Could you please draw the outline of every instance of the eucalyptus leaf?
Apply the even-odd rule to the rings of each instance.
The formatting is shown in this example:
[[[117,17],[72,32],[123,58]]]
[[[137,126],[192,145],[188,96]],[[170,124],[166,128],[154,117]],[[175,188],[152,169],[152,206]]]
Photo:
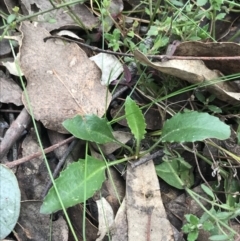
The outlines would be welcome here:
[[[85,199],[87,199],[93,196],[94,193],[100,188],[102,184],[105,179],[105,163],[102,161],[94,158],[90,156],[87,156],[87,163],[85,166],[85,160],[81,159],[77,162],[70,164],[65,170],[61,172],[60,177],[56,179],[56,185],[61,198],[65,208],[73,206],[79,203],[84,202],[84,190],[86,193]],[[49,214],[57,211],[62,209],[62,208],[56,193],[54,187],[52,187],[45,198],[41,207],[40,212],[44,214]],[[86,180],[85,177],[85,168],[86,170]]]
[[[74,118],[66,120],[63,122],[63,126],[72,134],[76,137],[85,140],[98,143],[99,144],[104,144],[110,142],[116,142],[116,141],[112,133],[111,129],[106,120],[95,115],[88,115],[82,116],[78,115],[74,117]]]
[[[136,140],[140,142],[144,137],[146,125],[144,117],[140,109],[136,103],[128,96],[126,99],[125,104],[125,112],[128,125],[130,129]]]
[[[20,212],[20,192],[17,180],[13,172],[8,168],[3,165],[0,165],[0,240],[4,239],[5,237],[9,235],[14,228],[17,222]]]
[[[194,111],[193,112],[179,113],[172,117],[171,119],[167,120],[163,127],[162,132],[162,136],[161,138],[163,142],[188,142],[201,141],[208,138],[216,138],[222,140],[229,138],[231,133],[230,131],[230,127],[223,122],[218,118],[210,115],[207,113],[201,113]]]

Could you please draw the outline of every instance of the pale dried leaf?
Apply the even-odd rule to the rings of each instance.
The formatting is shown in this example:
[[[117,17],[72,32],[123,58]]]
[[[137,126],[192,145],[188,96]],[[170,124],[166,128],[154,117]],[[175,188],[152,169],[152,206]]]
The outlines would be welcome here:
[[[104,182],[101,189],[101,193],[107,193],[106,199],[111,206],[114,212],[114,214],[116,214],[119,208],[120,204],[124,198],[125,194],[125,182],[122,177],[121,175],[115,168],[111,167],[108,170],[107,174],[108,178]]]
[[[240,56],[240,45],[236,43],[228,42],[218,42],[220,43],[212,42],[205,43],[203,42],[193,41],[189,41],[187,42],[183,42],[178,45],[175,50],[174,55],[179,56],[193,56],[216,57],[239,56]],[[239,70],[240,60],[218,60],[214,59],[216,60],[211,60],[205,61],[205,65],[210,69],[215,69],[220,71],[225,75],[237,73],[239,73]]]
[[[105,107],[110,103],[111,95],[104,86],[101,85],[100,80],[101,73],[95,63],[88,59],[86,55],[77,44],[57,45],[51,39],[46,42],[42,40],[50,35],[45,29],[34,26],[27,22],[23,22],[20,29],[23,34],[20,63],[26,78],[28,82],[27,89],[30,101],[33,111],[35,119],[40,120],[48,128],[63,133],[68,133],[62,126],[62,122],[66,119],[71,118],[78,114],[82,115],[87,114],[95,114],[101,117],[105,112]],[[23,96],[23,103],[29,111],[27,102]],[[106,101],[106,94],[109,96]]]
[[[100,241],[103,240],[104,236],[106,235],[114,221],[114,216],[113,211],[110,205],[103,196],[101,199],[96,201],[96,202],[98,209],[98,214],[99,230],[98,235],[100,235],[96,240],[96,241]]]
[[[194,84],[200,84],[202,83],[207,86],[206,88],[218,98],[221,100],[231,103],[239,103],[239,98],[235,95],[228,95],[227,92],[234,92],[235,90],[234,86],[227,82],[220,82],[216,84],[213,82],[223,76],[220,72],[215,70],[211,70],[207,68],[203,61],[199,60],[179,60],[175,59],[162,62],[151,62],[145,55],[140,52],[136,50],[134,53],[135,58],[139,60],[142,63],[152,67],[164,73],[186,80]]]
[[[19,62],[19,54],[18,54],[16,59],[12,62],[8,61],[4,62],[2,60],[2,65],[6,67],[11,74],[17,76],[23,76],[23,74],[21,70],[20,71],[20,67],[19,70],[17,66]]]
[[[67,30],[62,30],[58,32],[57,35],[60,36],[67,36],[75,39],[82,40],[79,36],[78,38],[78,34],[77,36],[74,32]]]
[[[126,199],[127,211],[128,233],[128,241],[144,241],[148,240],[155,241],[163,240],[165,241],[174,240],[172,228],[170,223],[167,219],[163,204],[162,203],[160,192],[160,188],[153,161],[150,161],[147,163],[132,169],[131,165],[128,165],[126,181]]]
[[[116,80],[123,71],[123,67],[121,63],[116,56],[104,53],[100,53],[90,58],[92,60],[93,60],[102,71],[102,75],[101,82],[103,85],[109,85],[112,81]]]
[[[116,215],[114,222],[114,224],[111,229],[112,239],[110,240],[115,241],[127,241],[128,239],[128,229],[126,211],[126,200],[125,197]]]

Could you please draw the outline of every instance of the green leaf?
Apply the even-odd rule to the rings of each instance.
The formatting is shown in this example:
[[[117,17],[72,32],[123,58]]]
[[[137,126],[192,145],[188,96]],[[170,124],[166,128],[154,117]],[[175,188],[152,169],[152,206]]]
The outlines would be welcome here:
[[[226,17],[226,13],[219,13],[216,17],[215,19],[217,20],[221,20],[224,19],[225,15]]]
[[[215,197],[213,191],[208,187],[204,184],[201,184],[201,187],[206,194],[214,199],[215,199]]]
[[[203,96],[202,92],[198,91],[196,91],[195,95],[198,100],[202,103],[205,103],[206,99],[204,95]]]
[[[201,113],[194,111],[193,112],[179,113],[172,117],[171,119],[167,120],[163,127],[162,132],[162,136],[161,138],[163,142],[188,142],[201,141],[208,138],[216,138],[222,140],[226,139],[230,137],[230,127],[221,121],[216,117],[210,115],[206,113]]]
[[[175,0],[171,0],[171,3],[175,5],[175,6],[182,7],[183,7],[183,3],[180,1]]]
[[[199,224],[199,218],[197,216],[190,214],[189,221],[190,223],[196,226]]]
[[[8,168],[3,165],[0,165],[0,240],[4,239],[5,237],[9,235],[15,226],[17,222],[19,216],[20,210],[20,192],[17,180],[13,172]]]
[[[185,186],[190,187],[191,187],[194,181],[194,178],[191,170],[190,169],[187,169],[177,159],[173,159],[175,160],[170,160],[166,161],[155,167],[157,175],[170,185],[176,188],[180,189],[184,189]]]
[[[99,144],[104,144],[110,142],[114,142],[116,141],[112,133],[110,126],[108,125],[106,120],[95,115],[87,115],[82,117],[78,115],[74,117],[74,118],[66,120],[63,122],[63,126],[72,134],[76,137],[85,140],[95,142]]]
[[[159,28],[156,26],[151,26],[148,32],[147,31],[147,36],[157,36],[159,32]]]
[[[193,231],[188,234],[187,240],[189,241],[193,241],[197,240],[199,232],[197,229]]]
[[[202,230],[209,231],[210,231],[214,229],[214,226],[212,222],[208,220],[209,221],[206,221],[204,222],[202,228],[204,229]]]
[[[86,199],[90,198],[94,194],[96,190],[100,189],[102,184],[105,179],[105,164],[100,160],[94,158],[90,156],[87,156],[87,165],[85,166],[85,160],[81,159],[77,162],[71,164],[61,173],[59,178],[57,178],[55,182],[65,208],[67,208],[82,202],[84,202],[84,191],[86,191]],[[45,214],[49,214],[57,211],[62,209],[61,205],[55,191],[54,187],[52,187],[45,198],[40,210],[41,213]],[[84,179],[85,175],[85,167],[87,173],[86,180]]]
[[[185,224],[182,228],[182,230],[184,233],[188,233],[191,232],[192,228],[192,225],[189,223]]]
[[[126,99],[125,104],[125,112],[128,125],[131,130],[132,133],[137,141],[141,141],[144,137],[146,125],[144,117],[140,109],[136,103],[128,96]]]
[[[237,178],[230,177],[225,179],[224,180],[224,190],[226,193],[226,204],[230,207],[234,207],[236,202],[237,204],[239,201],[239,197],[238,192],[239,194],[240,190],[239,180],[235,179]],[[235,192],[235,196],[234,194]]]
[[[7,18],[7,23],[9,24],[13,22],[16,18],[16,15],[14,14],[10,14]]]
[[[216,213],[215,217],[222,220],[226,220],[230,219],[230,217],[235,213],[231,212],[227,212],[223,211],[224,212],[220,212]]]
[[[226,241],[230,240],[230,237],[226,235],[214,235],[210,237],[209,236],[209,240],[214,241],[225,241],[226,239]]]
[[[209,0],[197,0],[197,6],[201,6],[200,7],[205,5],[208,1]]]
[[[207,105],[208,109],[214,113],[222,113],[222,112],[221,108],[218,107],[214,105],[208,105],[208,107]]]
[[[237,138],[237,144],[240,145],[240,124],[238,121],[238,126],[236,134]]]

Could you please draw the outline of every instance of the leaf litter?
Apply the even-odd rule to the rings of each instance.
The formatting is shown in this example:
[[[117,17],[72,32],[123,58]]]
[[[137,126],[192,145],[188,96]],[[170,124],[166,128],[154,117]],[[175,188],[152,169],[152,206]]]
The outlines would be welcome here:
[[[41,23],[34,25],[24,21],[20,29],[23,34],[23,42],[20,49],[21,55],[20,63],[27,81],[27,87],[35,119],[40,120],[46,128],[63,133],[67,131],[61,126],[61,122],[78,114],[82,115],[95,113],[100,117],[104,115],[112,96],[108,93],[109,98],[105,107],[106,93],[107,89],[100,84],[101,72],[95,65],[91,63],[86,55],[77,45],[66,43],[60,44],[51,39],[44,43],[43,39],[50,35],[49,31],[65,26],[76,26],[74,22],[64,22],[65,13],[56,10],[55,15],[42,16],[37,20],[57,20],[55,24]],[[129,237],[136,241],[135,224],[140,232],[145,230],[142,235],[143,240],[148,240],[150,236],[159,240],[160,235],[165,235],[164,240],[173,239],[171,228],[167,219],[160,195],[158,182],[153,164],[149,162],[150,171],[144,169],[144,165],[132,170],[129,165],[127,176],[127,196],[124,200],[115,219],[115,237],[117,241],[125,240]],[[139,59],[142,63],[148,64],[163,73],[170,74],[195,84],[200,83],[207,83],[226,74],[238,73],[239,61],[233,61],[223,62],[214,60],[210,61],[182,61],[151,62],[141,55]],[[187,42],[179,44],[174,52],[174,56],[230,56],[239,55],[239,45],[230,43],[212,43]],[[216,95],[219,99],[229,103],[239,103],[239,94],[235,85],[224,82],[207,87],[209,91]],[[28,203],[21,206],[30,214],[24,214],[25,220],[32,220],[33,215],[43,223],[48,221],[37,214],[41,205]],[[50,7],[49,2],[42,1],[41,3],[37,1],[28,2],[22,1],[23,5],[27,8],[27,14],[33,11],[46,9]],[[111,10],[115,15],[120,14],[123,6],[121,1],[112,1]],[[59,237],[55,240],[67,240],[68,232],[65,220],[63,220],[63,226],[55,232],[65,231],[65,236]],[[93,17],[93,23],[89,19],[83,21],[85,26],[89,29],[98,24],[97,18]],[[154,220],[160,216],[167,228],[159,234],[159,226],[154,226],[160,222]],[[105,153],[109,154],[117,150],[119,146],[113,148],[106,146]],[[117,17],[105,19],[110,29]],[[34,166],[27,169],[31,175],[34,180]],[[23,94],[23,101],[25,108],[29,110],[26,99]],[[46,232],[42,237],[38,236],[36,240],[46,240]],[[154,183],[148,183],[149,176],[154,179]],[[175,214],[183,218],[183,212]],[[27,226],[25,222],[22,218],[20,222]],[[89,11],[85,7],[82,11]],[[139,186],[135,187],[135,180]],[[153,206],[148,204],[153,201]],[[96,241],[96,237],[90,238]],[[114,7],[115,3],[120,5]],[[135,174],[140,170],[140,174]],[[136,212],[136,216],[131,214]],[[32,238],[30,234],[27,238]],[[59,14],[60,18],[55,17]],[[88,21],[92,24],[87,25]],[[137,202],[141,204],[136,206]],[[33,146],[36,144],[28,144]],[[23,154],[26,154],[24,149]]]

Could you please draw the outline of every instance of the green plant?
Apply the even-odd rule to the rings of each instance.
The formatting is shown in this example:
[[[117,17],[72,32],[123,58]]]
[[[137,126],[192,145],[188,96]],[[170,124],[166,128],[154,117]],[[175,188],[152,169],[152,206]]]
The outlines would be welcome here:
[[[208,109],[209,110],[214,113],[222,113],[222,110],[218,107],[216,105],[212,105],[209,103],[213,102],[216,97],[214,94],[213,96],[213,94],[206,98],[202,93],[203,92],[197,91],[195,93],[196,98],[204,105],[202,110]]]
[[[199,230],[202,229],[208,231],[212,230],[214,227],[212,223],[208,221],[204,221],[203,224],[200,219],[194,215],[190,214],[186,215],[185,214],[186,221],[187,219],[187,224],[184,225],[182,229],[184,233],[187,233],[188,235],[187,240],[189,241],[193,241],[197,240],[199,234]]]
[[[206,113],[190,112],[177,114],[165,123],[162,130],[162,135],[152,148],[140,155],[140,143],[144,136],[146,126],[143,115],[135,102],[128,97],[125,103],[125,111],[128,124],[136,140],[136,146],[133,150],[125,145],[121,144],[129,152],[130,156],[104,165],[95,165],[96,159],[88,169],[92,175],[87,175],[87,179],[91,178],[96,173],[103,173],[107,167],[129,160],[133,160],[147,153],[161,142],[182,142],[197,141],[212,137],[220,139],[225,139],[229,137],[230,133],[230,128],[217,118],[209,115]],[[111,133],[111,129],[107,121],[94,115],[90,115],[83,117],[77,116],[72,119],[66,120],[63,124],[66,129],[76,137],[89,141],[93,141],[99,144],[110,142],[117,142]],[[158,175],[166,180],[175,177],[175,181],[174,186],[181,189],[187,186],[190,187],[192,182],[188,183],[189,181],[188,177],[191,166],[179,156],[177,158],[170,160],[166,160],[168,167],[171,172],[162,174],[162,170],[165,167],[157,166],[156,168]],[[60,184],[70,182],[66,179],[69,175],[73,178],[77,174],[71,173],[70,167],[63,172],[67,174],[64,179],[65,174],[61,176],[55,181],[58,188],[64,195],[67,200],[66,207],[76,204],[82,201],[82,199],[71,198],[73,191],[69,194],[69,189]],[[53,212],[61,208],[56,198],[54,188],[52,188],[46,197],[41,210],[44,213]],[[73,190],[77,190],[79,183],[86,182],[86,188],[89,190],[93,190],[85,197],[88,198],[99,188],[99,184],[105,179],[101,179],[96,178],[98,186],[88,187],[89,183],[85,180],[80,181],[84,178],[81,174],[79,182],[74,182],[70,185],[77,185]],[[205,126],[204,123],[212,123],[212,125]],[[79,164],[83,162],[83,160],[78,160]],[[81,166],[80,169],[83,170],[85,166]],[[85,157],[89,159],[91,157]],[[53,206],[50,205],[51,202]]]
[[[212,200],[205,199],[197,194],[193,194],[192,191],[188,192],[192,197],[194,196],[197,198],[203,199],[211,204],[211,209],[205,211],[201,218],[199,218],[194,215],[190,214],[185,216],[187,222],[182,228],[183,232],[188,234],[188,241],[193,241],[197,240],[200,229],[202,229],[210,233],[209,240],[234,240],[234,236],[235,234],[228,225],[228,223],[230,220],[239,216],[240,210],[239,203],[235,203],[234,207],[227,204],[219,204],[213,192],[210,188],[205,185],[201,185],[203,190]]]
[[[137,158],[142,157],[160,144],[172,142],[191,142],[200,141],[210,137],[221,139],[226,139],[229,135],[229,127],[223,123],[217,118],[204,113],[191,112],[187,113],[179,113],[166,122],[162,130],[162,135],[151,149],[145,150],[144,154],[140,153],[141,142],[144,138],[146,125],[141,111],[133,100],[128,97],[125,104],[126,119],[135,138],[136,145],[132,147],[127,146],[120,143],[113,137],[110,124],[106,119],[91,115],[82,117],[78,116],[70,120],[65,120],[64,125],[72,134],[81,139],[99,144],[111,142],[117,142],[122,146],[128,156],[111,163],[105,163],[86,154],[84,158],[68,166],[61,174],[45,199],[41,211],[44,213],[51,213],[61,209],[66,213],[64,207],[68,207],[78,203],[84,202],[95,193],[100,187],[105,178],[104,173],[109,166],[128,161],[133,161]],[[161,1],[157,1],[156,6],[152,1],[146,2],[145,12],[151,18],[146,35],[154,40],[152,45],[147,45],[144,41],[138,42],[139,40],[137,31],[139,24],[136,19],[124,34],[121,28],[116,28],[110,33],[111,26],[109,19],[109,9],[110,0],[104,0],[101,7],[102,19],[104,24],[104,37],[114,51],[118,51],[121,47],[125,47],[127,51],[138,47],[142,52],[155,54],[166,47],[172,36],[182,40],[198,40],[208,38],[212,28],[207,25],[200,27],[200,23],[203,17],[207,17],[212,20],[212,27],[215,20],[224,18],[224,13],[217,13],[227,1],[210,1],[210,7],[206,12],[200,9],[207,1],[199,1],[194,5],[187,1],[185,5],[180,1],[164,1],[165,6],[160,6]],[[171,152],[165,152],[164,162],[156,167],[157,174],[164,180],[170,184],[180,189],[184,189],[190,193],[189,189],[194,182],[192,170],[192,166],[182,158],[178,152]],[[231,194],[238,190],[236,183],[230,180],[225,181],[225,191],[229,192],[226,197],[227,201],[225,206],[221,206],[221,209],[226,208],[227,212],[220,210],[217,212],[211,211],[202,219],[192,216],[187,217],[190,226],[185,229],[186,233],[192,233],[192,240],[196,237],[197,233],[200,228],[211,231],[212,224],[220,224],[212,219],[215,214],[217,219],[221,219],[226,223],[230,219],[238,215],[237,199]],[[5,31],[3,34],[10,28],[15,28],[18,23],[33,16],[19,16],[17,7],[12,15],[6,16],[7,23],[4,27]],[[205,104],[203,110],[207,109],[215,113],[221,113],[217,106],[209,105],[215,97],[211,96],[207,99],[199,98],[199,101]],[[148,79],[150,87],[157,89],[151,78],[151,74],[145,74],[144,79]],[[44,12],[49,12],[57,8],[70,5],[70,3],[64,3]],[[154,21],[154,16],[160,16],[161,21]],[[236,6],[232,0],[228,8]],[[206,123],[211,123],[206,129]],[[48,21],[52,21],[55,19],[49,18]],[[170,178],[173,182],[168,182]],[[35,16],[42,13],[37,13]],[[86,146],[86,153],[88,149]]]

